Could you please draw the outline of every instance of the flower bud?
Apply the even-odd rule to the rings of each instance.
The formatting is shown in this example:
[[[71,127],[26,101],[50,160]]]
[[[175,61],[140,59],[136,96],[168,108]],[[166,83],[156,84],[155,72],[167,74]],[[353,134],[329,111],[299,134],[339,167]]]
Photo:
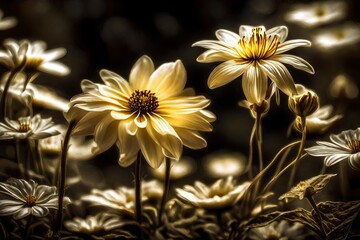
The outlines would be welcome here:
[[[303,117],[305,117],[315,112],[319,107],[319,98],[315,92],[311,90],[307,89],[302,85],[298,84],[296,84],[297,94],[289,97],[288,104],[289,109],[298,116]]]

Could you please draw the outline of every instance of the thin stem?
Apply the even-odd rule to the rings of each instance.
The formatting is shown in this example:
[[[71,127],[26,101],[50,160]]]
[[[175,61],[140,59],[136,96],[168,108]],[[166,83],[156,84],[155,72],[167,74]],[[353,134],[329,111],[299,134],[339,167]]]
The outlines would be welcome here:
[[[165,173],[164,186],[162,198],[160,208],[158,214],[158,221],[159,227],[162,223],[162,216],[164,209],[168,193],[170,185],[170,178],[171,164],[171,160],[168,158],[166,158],[165,163]]]
[[[15,149],[16,157],[19,169],[21,179],[25,179],[25,172],[24,165],[21,159],[23,158],[21,158],[20,149],[20,140],[15,140]]]
[[[59,191],[58,198],[58,207],[56,223],[54,229],[54,234],[61,230],[62,226],[63,203],[63,200],[65,193],[66,171],[66,164],[68,147],[72,131],[75,126],[75,122],[70,122],[66,133],[64,139],[62,149],[61,161],[60,166],[60,178],[58,181],[59,185],[58,190]]]
[[[135,208],[136,218],[137,222],[138,222],[140,226],[142,222],[142,212],[141,189],[141,162],[142,154],[140,150],[138,153],[136,162],[135,167],[135,204],[136,210]]]
[[[346,170],[348,169],[343,165],[347,162],[340,162],[339,165],[339,172],[340,170],[339,179],[340,187],[342,199],[343,199],[345,202],[348,191],[347,173]]]
[[[258,152],[259,164],[259,166],[260,172],[263,168],[263,162],[262,145],[262,138],[261,121],[261,112],[257,112],[255,121],[256,131],[256,137]]]
[[[323,236],[322,237],[323,239],[327,239],[327,235],[325,231],[324,227],[322,223],[322,219],[321,214],[312,196],[307,196],[309,197],[306,197],[308,201],[312,207],[313,209],[316,213],[315,220],[318,224],[322,233]]]
[[[252,167],[253,157],[253,144],[256,128],[256,124],[254,123],[251,133],[249,141],[249,158],[247,167],[246,167],[248,171],[248,178],[251,179],[253,178],[253,171]]]
[[[28,239],[30,225],[31,225],[32,218],[32,214],[30,214],[27,219],[26,222],[26,224],[24,230],[24,235],[23,239],[25,240]]]

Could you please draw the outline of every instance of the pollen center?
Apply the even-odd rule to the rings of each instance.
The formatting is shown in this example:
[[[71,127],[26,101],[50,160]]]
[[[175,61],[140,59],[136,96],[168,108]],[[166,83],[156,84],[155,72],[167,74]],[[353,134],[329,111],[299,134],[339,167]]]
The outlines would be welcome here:
[[[28,57],[26,63],[26,67],[28,70],[32,70],[33,71],[37,70],[39,66],[43,63],[43,59],[38,57]]]
[[[347,144],[351,151],[351,153],[356,153],[360,152],[360,139],[355,139],[347,141]]]
[[[136,90],[134,91],[129,99],[129,103],[130,109],[134,112],[139,111],[142,113],[150,113],[152,112],[159,106],[158,99],[155,95],[155,93],[153,93],[149,90]]]
[[[240,58],[251,61],[257,61],[262,59],[266,59],[272,56],[277,52],[278,46],[280,42],[278,35],[271,35],[267,36],[267,35],[263,28],[259,27],[252,28],[252,34],[250,37],[244,36],[239,40],[238,45],[239,46],[238,51]]]
[[[18,119],[19,125],[18,131],[21,132],[27,132],[31,130],[31,122],[29,117],[22,117]]]
[[[28,195],[26,198],[26,204],[24,204],[28,207],[32,207],[35,206],[37,198],[35,197],[37,196],[32,195]]]

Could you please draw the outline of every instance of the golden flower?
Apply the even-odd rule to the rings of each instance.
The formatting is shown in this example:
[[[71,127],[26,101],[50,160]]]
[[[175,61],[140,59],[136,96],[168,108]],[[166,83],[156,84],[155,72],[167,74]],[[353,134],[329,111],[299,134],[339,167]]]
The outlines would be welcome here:
[[[286,13],[284,17],[286,21],[296,23],[302,26],[307,27],[315,27],[324,24],[334,22],[334,21],[343,19],[346,15],[346,3],[341,1],[325,1],[321,2],[315,2],[308,4],[296,4]]]
[[[208,173],[212,176],[215,177],[221,177],[234,176],[239,175],[245,171],[246,163],[246,157],[242,154],[238,152],[221,152],[217,153],[213,153],[205,157],[205,161],[204,163]]]
[[[242,75],[242,86],[246,99],[252,103],[261,103],[265,98],[268,87],[268,77],[272,80],[280,90],[290,96],[296,93],[295,85],[292,77],[287,69],[282,63],[289,64],[296,68],[310,73],[314,73],[313,67],[302,58],[292,55],[284,53],[294,48],[312,45],[309,41],[300,39],[285,41],[288,34],[288,30],[286,26],[279,26],[266,30],[264,26],[253,27],[253,26],[242,25],[239,29],[239,34],[223,29],[217,30],[215,34],[218,40],[205,40],[194,43],[193,46],[199,46],[208,49],[197,58],[197,62],[207,63],[224,61],[213,70],[208,79],[208,86],[212,89],[222,86]]]
[[[166,157],[178,160],[182,153],[183,145],[193,149],[204,148],[208,143],[200,136],[199,131],[211,131],[212,127],[210,123],[215,120],[215,115],[209,111],[203,109],[211,103],[203,96],[195,96],[192,89],[184,89],[186,82],[186,72],[181,60],[164,64],[155,70],[152,60],[147,56],[142,56],[135,64],[131,70],[128,82],[118,75],[108,70],[101,70],[100,75],[105,84],[96,84],[88,80],[83,80],[81,85],[84,93],[72,98],[70,108],[66,115],[68,120],[78,122],[73,132],[76,135],[94,135],[95,141],[98,145],[98,151],[105,151],[116,142],[120,152],[119,165],[128,166],[136,160],[137,154],[140,150],[151,167],[158,168]]]
[[[300,116],[308,116],[315,112],[319,107],[319,98],[315,92],[311,90],[307,89],[307,88],[300,84],[296,84],[296,89],[298,93],[292,96],[289,96],[288,102],[288,106],[289,108],[295,115]]]
[[[42,119],[40,115],[36,114],[35,116],[31,117],[32,116],[22,117],[18,118],[18,120],[10,120],[7,118],[5,118],[5,123],[0,123],[0,140],[3,139],[41,139],[56,135],[60,133],[54,127],[54,123],[51,118]]]
[[[350,130],[342,131],[339,135],[331,134],[330,137],[331,142],[321,141],[315,142],[319,145],[304,149],[309,155],[325,157],[324,162],[327,167],[331,166],[343,160],[348,160],[351,167],[358,170],[360,169],[360,128],[354,130]]]
[[[5,17],[4,19],[3,14],[3,12],[4,11],[0,10],[0,30],[6,30],[13,27],[17,24],[17,22],[16,18],[12,17]]]
[[[305,240],[308,234],[303,224],[299,223],[289,224],[289,222],[284,220],[280,220],[282,221],[275,221],[263,227],[251,229],[248,234],[248,240]]]
[[[336,98],[354,99],[358,97],[359,90],[357,85],[347,76],[344,74],[338,74],[333,80],[330,84],[329,87],[329,93],[331,97]]]
[[[0,183],[0,216],[5,216],[12,215],[14,219],[21,219],[31,214],[37,217],[44,217],[49,213],[49,209],[58,209],[58,196],[56,188],[57,187],[44,185],[39,185],[33,180],[28,181],[21,179],[10,178],[4,183]],[[68,197],[64,197],[63,201],[65,206],[70,203],[70,199]]]
[[[311,134],[322,134],[324,133],[336,122],[344,116],[342,115],[335,115],[331,117],[330,117],[334,108],[330,105],[325,105],[316,110],[315,112],[310,115],[309,114],[306,118],[306,131]],[[298,115],[293,125],[293,126],[296,130],[300,132],[302,131],[301,123],[301,119]]]
[[[50,74],[61,76],[68,75],[70,72],[69,68],[60,62],[54,61],[62,57],[66,54],[66,50],[63,48],[58,48],[46,51],[46,43],[42,41],[38,41],[30,42],[26,40],[17,41],[13,39],[8,39],[4,41],[5,50],[0,50],[0,62],[10,69],[13,69],[20,65],[26,56],[25,71],[35,73],[39,71]]]
[[[188,175],[194,171],[194,163],[193,159],[186,157],[181,157],[181,161],[178,161],[172,160],[171,166],[170,177],[171,180],[177,180],[182,178]],[[151,169],[152,172],[154,176],[160,179],[165,179],[165,163],[163,162],[160,166],[160,167],[155,169]]]
[[[342,47],[356,43],[360,41],[360,28],[359,24],[351,23],[346,23],[335,27],[325,28],[319,31],[314,35],[313,40],[316,46],[327,51],[337,49],[340,47]]]
[[[185,185],[183,189],[177,188],[176,191],[178,196],[182,199],[191,204],[195,206],[200,207],[207,209],[221,209],[233,206],[235,204],[242,198],[245,192],[248,188],[251,182],[245,182],[237,186],[232,176],[229,177],[217,180],[216,182],[209,187],[199,181],[195,181],[194,186]]]

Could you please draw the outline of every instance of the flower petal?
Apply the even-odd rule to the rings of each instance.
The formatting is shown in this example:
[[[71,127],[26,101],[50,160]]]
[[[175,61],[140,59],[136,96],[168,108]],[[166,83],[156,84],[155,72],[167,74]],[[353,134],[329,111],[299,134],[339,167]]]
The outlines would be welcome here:
[[[243,91],[247,100],[252,103],[260,104],[265,98],[268,84],[267,83],[267,76],[265,72],[256,64],[251,64],[253,65],[249,65],[244,74],[242,78],[242,85]]]
[[[293,40],[289,40],[279,44],[278,48],[276,52],[276,54],[280,54],[288,51],[295,48],[300,47],[309,47],[311,46],[311,42],[307,40],[301,39],[295,39]]]
[[[244,64],[244,63],[240,64],[234,60],[229,60],[217,66],[211,73],[208,79],[208,85],[210,89],[214,89],[215,88],[220,87],[230,82],[243,74],[246,69],[248,68],[248,64]]]
[[[145,55],[141,57],[140,57],[137,61],[133,66],[131,70],[129,78],[130,86],[135,90],[147,90],[146,86],[151,75],[154,71],[155,68],[153,62],[150,57],[149,57]]]
[[[136,137],[142,153],[145,159],[152,168],[158,168],[164,160],[165,156],[162,152],[162,150],[161,146],[156,143],[155,142],[149,135],[145,129],[138,129],[138,131]]]
[[[287,54],[279,54],[281,55],[276,55],[270,59],[277,61],[287,64],[288,64],[300,70],[302,70],[311,74],[314,74],[315,72],[314,68],[305,60],[299,57],[293,55]]]

